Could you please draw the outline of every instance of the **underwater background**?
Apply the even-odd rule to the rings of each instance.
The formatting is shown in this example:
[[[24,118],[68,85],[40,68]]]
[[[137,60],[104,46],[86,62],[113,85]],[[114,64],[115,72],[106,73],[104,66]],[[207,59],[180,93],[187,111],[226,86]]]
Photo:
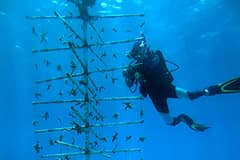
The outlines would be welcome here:
[[[105,20],[101,23],[96,23],[96,27],[104,26],[106,30],[116,29],[118,33],[108,32],[104,33],[104,39],[111,40],[131,38],[140,36],[140,31],[143,31],[147,39],[147,43],[154,49],[161,49],[166,58],[178,64],[181,68],[173,74],[175,78],[174,82],[177,86],[191,90],[196,90],[239,76],[240,72],[239,62],[240,40],[240,2],[232,0],[171,0],[165,1],[143,0],[134,0],[130,1],[122,0],[109,0],[101,1],[97,0],[96,8],[91,9],[93,13],[109,14],[130,13],[139,13],[144,12],[145,16],[138,18],[126,18],[110,20]],[[64,63],[65,58],[62,54],[58,56],[50,54],[44,55],[31,53],[32,49],[38,49],[52,46],[55,42],[50,40],[65,28],[60,21],[56,22],[32,21],[25,19],[26,16],[37,15],[52,15],[55,10],[63,14],[73,7],[63,0],[22,1],[12,0],[6,1],[0,0],[0,68],[1,78],[0,105],[1,109],[0,116],[1,138],[0,159],[6,160],[25,159],[40,159],[33,146],[39,138],[33,132],[34,128],[32,121],[40,117],[39,114],[44,113],[44,106],[33,106],[31,101],[36,100],[34,96],[35,92],[44,90],[33,82],[39,78],[57,75],[56,66],[47,68],[44,64],[46,56],[51,62],[56,61]],[[142,158],[146,160],[157,159],[173,160],[178,159],[190,160],[215,159],[221,160],[232,159],[239,159],[240,129],[239,123],[240,121],[239,94],[233,95],[220,95],[212,97],[204,97],[194,101],[182,99],[169,99],[169,105],[172,115],[177,115],[181,113],[186,113],[190,115],[198,122],[211,126],[212,127],[204,132],[194,132],[182,124],[175,127],[171,127],[166,125],[148,98],[135,104],[144,109],[144,124],[133,129],[129,127],[122,127],[120,131],[134,135],[143,135],[145,139],[144,143],[134,142],[130,144],[139,146],[144,150],[140,153],[116,153],[116,159],[134,160]],[[107,47],[107,52],[116,52],[119,58],[116,62],[109,55],[105,60],[110,66],[128,64],[128,60],[124,57],[126,52],[131,49],[132,43]],[[132,95],[124,83],[121,71],[112,74],[118,78],[118,83],[114,85],[106,82],[108,92],[104,92],[105,98],[120,95]],[[39,30],[48,32],[48,42],[43,44],[39,43],[39,39],[32,34],[33,25]],[[101,111],[111,115],[118,107],[112,107],[109,102]],[[119,114],[123,116],[123,120],[132,120],[131,114],[124,110],[120,110]],[[110,137],[115,130],[106,128],[101,131]],[[50,152],[58,153],[63,150],[59,148],[55,149],[42,148]],[[43,122],[42,126],[55,126],[55,121]],[[66,114],[55,107],[55,114]],[[124,145],[120,137],[117,142],[120,145]],[[91,159],[108,159],[98,156]],[[47,94],[48,101],[53,96]],[[41,138],[47,144],[48,139]],[[144,27],[139,27],[144,21]],[[39,64],[37,72],[35,65]],[[97,77],[99,83],[103,80]]]

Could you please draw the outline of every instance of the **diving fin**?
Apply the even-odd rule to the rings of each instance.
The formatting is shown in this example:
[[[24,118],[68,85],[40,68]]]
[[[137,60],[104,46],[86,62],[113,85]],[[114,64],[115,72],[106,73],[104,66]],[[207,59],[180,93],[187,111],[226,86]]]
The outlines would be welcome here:
[[[203,125],[202,124],[194,123],[189,127],[193,130],[198,131],[204,132],[202,131],[204,131],[209,128],[211,127]]]
[[[236,93],[240,92],[240,77],[236,78],[235,78],[228,81],[220,85],[221,87],[221,92],[224,93]]]
[[[204,90],[207,96],[208,95],[223,94],[236,93],[240,93],[240,77],[236,78],[235,78],[220,84],[211,86],[207,88]]]

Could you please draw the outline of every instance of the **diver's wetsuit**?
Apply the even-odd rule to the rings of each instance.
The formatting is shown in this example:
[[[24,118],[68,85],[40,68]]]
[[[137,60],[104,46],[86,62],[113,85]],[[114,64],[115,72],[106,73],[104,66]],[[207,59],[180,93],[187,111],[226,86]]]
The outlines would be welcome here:
[[[169,98],[187,97],[192,100],[204,95],[209,96],[217,94],[230,93],[240,93],[240,77],[227,81],[221,84],[210,86],[201,91],[191,92],[178,90],[175,85],[172,84],[173,78],[167,67],[162,53],[158,50],[154,52],[150,50],[150,47],[146,47],[142,41],[139,43],[135,43],[130,53],[130,57],[128,58],[133,58],[135,61],[128,66],[128,69],[123,71],[123,73],[127,85],[130,89],[134,83],[137,84],[137,81],[140,85],[140,92],[145,98],[148,94],[154,105],[159,112],[168,115],[169,111],[167,100]],[[175,117],[171,117],[171,121],[167,124],[174,126],[182,122],[186,123],[191,129],[199,131],[203,131],[209,128],[209,127],[201,124],[195,123],[192,118],[185,114],[181,114]],[[181,95],[183,91],[183,96]]]
[[[151,51],[148,48],[148,51],[143,55],[145,56],[136,60],[135,64],[130,64],[128,68],[127,75],[124,76],[129,78],[125,79],[128,86],[129,87],[131,87],[136,80],[139,82],[140,86],[140,92],[145,98],[148,94],[157,110],[162,113],[169,113],[169,110],[167,102],[167,98],[178,98],[176,92],[176,86],[171,83],[174,79],[168,69],[162,53],[159,49],[155,52]],[[187,92],[189,98],[192,100],[204,95],[204,91],[199,91],[195,92]],[[140,74],[138,75],[140,76],[136,76],[136,73]]]
[[[125,79],[128,87],[132,86],[137,79],[140,85],[140,93],[145,97],[149,95],[155,107],[160,113],[164,113],[168,114],[169,110],[167,102],[167,98],[177,98],[176,87],[172,84],[173,78],[167,67],[163,56],[160,50],[158,50],[155,52],[149,50],[143,55],[145,56],[135,60],[135,64],[130,64],[126,72],[124,72]],[[185,122],[190,128],[194,130],[203,131],[209,127],[194,123],[194,122],[187,114],[181,114],[176,117],[173,117],[173,121],[167,124],[174,126],[181,122]],[[195,99],[205,94],[201,91],[199,92],[187,92],[190,99]]]
[[[172,84],[173,78],[171,74],[168,70],[163,56],[161,52],[162,51],[157,50],[156,52],[148,51],[142,61],[138,61],[135,63],[142,63],[142,65],[140,65],[136,71],[140,73],[142,75],[141,79],[138,79],[138,80],[140,84],[140,91],[143,96],[145,96],[148,94],[157,110],[162,113],[169,113],[168,105],[167,102],[167,98],[177,98],[176,91],[176,87]]]

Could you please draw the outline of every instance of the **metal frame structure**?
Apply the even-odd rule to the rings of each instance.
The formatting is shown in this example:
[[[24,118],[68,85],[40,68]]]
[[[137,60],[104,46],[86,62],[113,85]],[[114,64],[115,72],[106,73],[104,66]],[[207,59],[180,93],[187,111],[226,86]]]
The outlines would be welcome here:
[[[104,61],[100,57],[93,49],[94,46],[101,46],[119,44],[132,42],[140,40],[145,37],[142,37],[124,40],[106,42],[103,40],[92,22],[97,20],[106,19],[126,17],[143,17],[145,14],[125,14],[101,16],[102,15],[89,15],[89,7],[94,6],[94,1],[82,0],[72,0],[71,2],[78,8],[79,16],[63,16],[55,10],[54,15],[56,16],[27,16],[27,20],[43,20],[56,19],[60,20],[65,27],[79,40],[81,44],[77,45],[73,42],[68,42],[68,47],[56,48],[49,48],[34,50],[32,50],[32,53],[36,54],[59,51],[71,51],[73,55],[77,60],[82,71],[78,73],[69,73],[56,77],[51,77],[47,79],[34,81],[38,85],[65,79],[68,79],[71,83],[81,95],[80,99],[57,100],[41,101],[37,100],[32,102],[34,106],[38,105],[71,103],[78,104],[83,104],[84,116],[78,110],[71,106],[71,110],[82,123],[82,124],[75,123],[73,126],[65,126],[58,128],[39,129],[34,131],[35,134],[40,134],[44,133],[47,134],[53,132],[65,131],[69,132],[73,131],[82,132],[85,134],[84,143],[84,147],[59,140],[55,140],[53,144],[61,145],[70,148],[74,148],[79,150],[79,152],[75,152],[54,154],[46,154],[39,156],[42,158],[58,158],[58,159],[77,156],[80,155],[85,155],[85,159],[89,160],[91,154],[98,154],[103,156],[106,158],[111,158],[111,153],[122,152],[140,152],[142,148],[130,148],[106,150],[107,149],[99,150],[90,149],[90,134],[92,134],[99,138],[98,134],[93,130],[97,127],[115,126],[130,125],[143,124],[144,120],[142,119],[134,121],[130,121],[109,123],[97,123],[93,124],[89,121],[91,108],[101,120],[102,114],[98,111],[96,102],[105,101],[141,100],[144,98],[140,96],[115,97],[97,98],[97,92],[98,88],[94,81],[90,76],[91,75],[97,73],[102,73],[125,69],[129,66],[123,66],[112,68],[108,68]],[[91,53],[106,67],[101,69],[93,71],[89,71],[88,56]],[[89,44],[87,40],[87,32],[88,24],[93,29],[100,41],[99,43]],[[82,20],[83,24],[82,31],[83,35],[80,35],[68,21],[69,20]],[[80,86],[75,77],[81,77],[85,84]],[[38,143],[34,145],[35,149],[39,149],[42,147]],[[83,50],[83,57],[79,56],[78,50]]]

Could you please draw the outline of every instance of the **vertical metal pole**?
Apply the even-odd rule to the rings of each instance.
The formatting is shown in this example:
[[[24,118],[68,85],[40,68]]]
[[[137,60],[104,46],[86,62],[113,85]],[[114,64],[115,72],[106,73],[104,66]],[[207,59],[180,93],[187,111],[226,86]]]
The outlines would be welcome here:
[[[85,139],[85,146],[86,152],[85,159],[88,160],[90,159],[90,154],[88,153],[89,151],[89,129],[88,125],[89,121],[89,110],[90,106],[89,99],[89,92],[88,87],[89,89],[89,85],[88,78],[89,80],[88,73],[88,48],[86,48],[88,47],[84,48],[83,53],[84,51],[83,56],[83,60],[85,64],[85,72],[86,74],[84,76],[84,80],[86,83],[85,91],[86,93],[85,98],[86,102],[85,107],[85,118],[86,122],[85,126],[86,124]],[[84,42],[87,42],[87,21],[84,20],[83,23],[83,34]]]
[[[89,126],[89,109],[90,105],[89,100],[89,92],[88,87],[89,89],[88,76],[88,50],[87,45],[83,50],[83,61],[85,65],[84,72],[85,73],[83,78],[86,84],[85,87],[85,93],[84,97],[85,105],[84,109],[85,115],[84,120],[85,118],[85,160],[89,160],[90,158],[89,149],[90,151],[89,143],[90,139],[89,134],[90,133]],[[79,14],[82,18],[83,22],[83,29],[82,27],[83,35],[83,41],[86,45],[87,43],[87,20],[85,16],[89,15],[88,14],[88,6],[84,6],[84,5],[83,1],[78,0],[78,6]]]

